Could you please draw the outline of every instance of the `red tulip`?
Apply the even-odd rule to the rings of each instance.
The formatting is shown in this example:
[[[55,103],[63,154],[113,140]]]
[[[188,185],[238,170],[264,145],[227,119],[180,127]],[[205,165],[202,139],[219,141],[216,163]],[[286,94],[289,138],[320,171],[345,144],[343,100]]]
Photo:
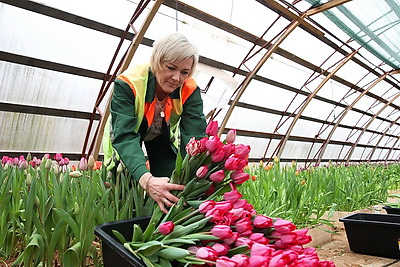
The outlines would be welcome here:
[[[161,223],[159,227],[159,232],[163,235],[167,235],[171,233],[172,232],[173,232],[175,224],[174,226],[174,223],[172,221],[168,221],[168,222]]]
[[[214,136],[217,135],[218,129],[218,122],[216,121],[211,121],[207,126],[206,130],[206,134],[210,136]]]

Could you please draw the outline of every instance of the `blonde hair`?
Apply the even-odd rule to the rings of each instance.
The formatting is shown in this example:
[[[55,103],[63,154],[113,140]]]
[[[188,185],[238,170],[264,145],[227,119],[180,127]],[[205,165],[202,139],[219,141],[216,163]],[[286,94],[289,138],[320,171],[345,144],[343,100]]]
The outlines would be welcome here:
[[[198,53],[196,47],[182,34],[175,32],[164,37],[154,42],[153,47],[153,51],[150,60],[150,66],[152,73],[157,74],[161,69],[161,64],[164,62],[177,62],[191,58],[193,59],[193,64],[191,69],[189,73],[189,77],[193,74],[198,62]]]

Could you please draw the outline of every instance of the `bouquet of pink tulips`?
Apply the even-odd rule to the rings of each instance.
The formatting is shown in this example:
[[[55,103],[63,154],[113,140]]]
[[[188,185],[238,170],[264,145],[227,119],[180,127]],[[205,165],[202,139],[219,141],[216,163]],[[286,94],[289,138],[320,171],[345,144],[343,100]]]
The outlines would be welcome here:
[[[214,121],[208,125],[206,132],[208,136],[199,140],[191,139],[186,148],[187,156],[183,159],[178,155],[176,166],[171,178],[171,183],[185,184],[185,190],[176,193],[180,198],[179,203],[171,207],[168,214],[163,214],[157,206],[146,229],[141,229],[138,225],[134,226],[133,241],[127,241],[116,230],[114,233],[127,249],[139,258],[148,266],[215,266],[222,267],[269,266],[334,266],[333,262],[319,260],[315,248],[302,246],[312,241],[306,229],[297,230],[295,225],[290,221],[279,218],[271,218],[265,215],[257,214],[252,205],[244,198],[236,188],[251,178],[243,169],[248,163],[249,146],[241,144],[234,144],[236,137],[236,130],[230,130],[223,142],[217,135],[218,123]]]

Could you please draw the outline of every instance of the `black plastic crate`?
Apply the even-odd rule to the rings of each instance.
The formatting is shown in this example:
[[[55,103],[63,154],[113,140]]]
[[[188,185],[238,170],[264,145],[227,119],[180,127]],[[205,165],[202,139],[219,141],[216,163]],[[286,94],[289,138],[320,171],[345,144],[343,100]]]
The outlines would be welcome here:
[[[384,208],[388,214],[399,214],[400,216],[400,208],[397,208],[389,206],[383,206],[383,210]]]
[[[346,233],[350,249],[354,252],[358,253],[390,258],[400,259],[400,215],[390,214],[360,213],[355,213],[339,219],[339,221],[344,223]]]
[[[104,267],[113,267],[117,266],[130,267],[128,266],[142,267],[146,266],[141,260],[136,257],[123,246],[115,236],[111,230],[115,230],[121,233],[125,238],[128,241],[132,240],[133,230],[134,224],[138,224],[143,230],[147,226],[150,220],[150,215],[149,217],[135,218],[117,221],[110,222],[96,226],[94,231],[95,235],[101,239],[103,260]]]

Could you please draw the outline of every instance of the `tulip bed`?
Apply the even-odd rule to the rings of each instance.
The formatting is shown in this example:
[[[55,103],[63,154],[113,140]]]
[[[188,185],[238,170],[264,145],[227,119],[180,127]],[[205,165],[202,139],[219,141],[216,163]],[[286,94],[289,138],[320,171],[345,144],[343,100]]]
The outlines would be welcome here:
[[[127,183],[130,179],[121,167],[113,177],[99,162],[94,162],[92,158],[82,159],[78,166],[71,165],[68,159],[58,154],[52,157],[46,155],[39,159],[30,156],[15,158],[3,157],[0,171],[0,261],[28,266],[53,266],[57,264],[65,266],[101,266],[100,247],[93,233],[94,226],[106,222],[147,215],[151,213],[152,205],[139,185]],[[294,164],[282,167],[277,159],[272,165],[252,164],[244,169],[252,178],[241,185],[238,189],[245,199],[254,206],[257,214],[283,218],[292,222],[298,227],[327,222],[322,216],[327,210],[351,211],[386,202],[388,189],[396,189],[399,165],[395,164],[387,165],[371,164],[347,166],[343,165],[318,167],[307,169],[300,169]],[[218,227],[213,230],[218,235],[219,231]],[[197,173],[201,176],[202,169]]]
[[[290,220],[299,227],[306,227],[322,223],[329,223],[325,215],[331,215],[335,211],[352,211],[366,208],[385,203],[388,197],[388,190],[394,190],[398,188],[400,168],[400,164],[358,164],[350,165],[346,164],[315,166],[307,169],[299,168],[295,162],[286,166],[281,166],[279,160],[275,159],[274,163],[266,164],[262,162],[250,165],[246,170],[255,180],[244,184],[238,189],[248,201],[252,204],[259,213]]]
[[[153,205],[147,205],[143,190],[138,186],[127,184],[126,174],[119,168],[114,179],[99,162],[94,162],[93,157],[89,157],[89,162],[83,157],[78,166],[70,165],[68,158],[63,158],[61,154],[56,154],[52,160],[48,154],[41,159],[31,156],[15,158],[3,157],[0,172],[0,261],[28,266],[84,266],[90,265],[100,266],[99,257],[100,244],[96,242],[93,232],[95,225],[111,221],[148,215],[152,212],[148,209]]]

